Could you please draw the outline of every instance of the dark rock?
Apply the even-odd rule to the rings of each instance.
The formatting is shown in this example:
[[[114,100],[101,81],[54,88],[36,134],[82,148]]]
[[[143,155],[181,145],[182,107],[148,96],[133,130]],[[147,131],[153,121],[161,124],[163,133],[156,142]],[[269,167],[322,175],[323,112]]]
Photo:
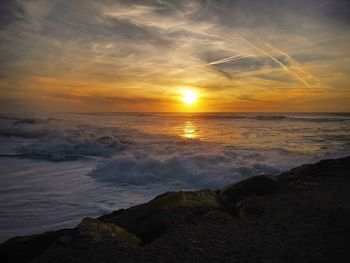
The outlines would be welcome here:
[[[336,159],[322,160],[315,164],[307,164],[294,168],[289,171],[285,172],[278,176],[278,179],[282,181],[289,181],[287,182],[298,180],[304,180],[309,179],[326,176],[335,176],[348,175],[350,168],[350,157],[346,157],[344,158]]]
[[[58,238],[71,232],[69,228],[56,231],[48,232],[36,235],[27,236],[21,237],[16,237],[12,238],[0,245],[0,262],[6,263],[19,262],[28,262],[32,259],[38,256],[54,243]]]
[[[164,234],[165,232],[170,231],[180,224],[185,223],[194,222],[197,216],[199,216],[213,209],[220,209],[221,207],[217,202],[217,193],[209,190],[201,190],[203,191],[187,192],[169,192],[158,196],[146,204],[139,205],[128,209],[122,209],[101,217],[100,220],[113,223],[119,225],[139,237],[140,237],[144,244],[150,242]]]
[[[214,222],[217,224],[224,224],[230,222],[231,219],[232,221],[232,216],[226,212],[218,210],[212,210],[202,216],[201,215],[201,220],[205,221],[206,222]]]
[[[9,240],[0,246],[0,261],[5,263],[30,262],[32,259],[40,257],[43,252],[50,251],[54,251],[59,254],[70,254],[74,251],[93,250],[95,246],[101,246],[115,249],[129,247],[135,247],[139,245],[140,239],[115,224],[107,223],[101,221],[97,219],[85,218],[76,228],[44,233],[44,234],[22,237],[16,237]]]
[[[234,184],[232,184],[224,188],[220,193],[218,197],[219,202],[227,209],[232,213],[236,213],[236,204],[240,201],[247,197],[253,196],[255,195],[260,196],[272,194],[276,193],[278,190],[278,186],[275,179],[269,176],[265,175],[261,175],[259,176],[255,176],[244,180]]]
[[[239,217],[241,219],[245,220],[253,218],[255,218],[264,214],[264,210],[262,206],[257,198],[253,197],[254,198],[248,198],[244,199],[236,204],[235,211],[235,212]]]
[[[120,247],[126,247],[135,246],[139,245],[140,241],[135,235],[129,233],[122,228],[114,224],[103,222],[97,219],[89,218],[85,218],[74,230],[67,235],[60,238],[60,240],[68,243],[73,242],[89,242],[93,243],[106,242],[112,242],[115,246]]]

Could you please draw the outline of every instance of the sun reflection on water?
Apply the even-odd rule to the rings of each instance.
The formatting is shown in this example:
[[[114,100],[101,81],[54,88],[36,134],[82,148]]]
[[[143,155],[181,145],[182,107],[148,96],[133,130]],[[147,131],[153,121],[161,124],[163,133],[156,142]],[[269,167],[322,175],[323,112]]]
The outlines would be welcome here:
[[[194,139],[199,138],[199,134],[198,129],[191,121],[187,121],[186,123],[185,121],[185,125],[183,129],[182,137],[186,138],[187,139]]]

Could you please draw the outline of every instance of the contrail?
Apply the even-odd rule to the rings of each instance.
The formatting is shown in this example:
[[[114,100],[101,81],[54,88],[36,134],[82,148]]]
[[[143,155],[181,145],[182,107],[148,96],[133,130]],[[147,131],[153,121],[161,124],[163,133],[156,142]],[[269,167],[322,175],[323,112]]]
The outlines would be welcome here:
[[[272,49],[272,50],[281,54],[286,58],[287,58],[291,65],[291,63],[296,64],[299,66],[293,66],[289,67],[291,68],[307,76],[305,77],[311,80],[309,81],[314,81],[318,84],[315,85],[319,86],[321,85],[320,80],[312,74],[304,69],[300,66],[298,65],[299,63],[299,62],[290,56],[290,55],[283,51],[278,49],[270,44],[265,42],[265,45]]]
[[[237,73],[235,74],[236,78],[237,76],[239,77],[243,77],[259,75],[269,73],[274,72],[280,69],[273,68],[269,68],[271,69],[266,69],[260,70],[262,69],[252,71]]]
[[[208,63],[205,65],[215,65],[229,62],[233,61],[238,60],[249,57],[252,57],[252,55],[237,55],[229,57],[214,61]]]
[[[280,61],[265,50],[260,48],[252,43],[250,42],[239,34],[237,33],[236,33],[238,37],[249,45],[270,58],[275,62],[282,67],[283,70],[289,73],[294,76],[294,77],[300,81],[307,87],[311,86],[309,84],[303,77],[296,73],[290,70],[289,69],[287,66]]]

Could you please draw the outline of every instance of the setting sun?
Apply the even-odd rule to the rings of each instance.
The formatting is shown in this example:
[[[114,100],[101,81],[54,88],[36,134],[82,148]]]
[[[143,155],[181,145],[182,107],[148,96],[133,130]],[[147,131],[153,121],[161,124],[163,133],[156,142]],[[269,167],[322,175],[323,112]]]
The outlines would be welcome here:
[[[194,104],[194,102],[195,104],[198,98],[198,96],[195,91],[190,90],[187,90],[183,92],[182,101],[187,104],[190,105]]]
[[[0,262],[134,262],[147,261],[157,263],[200,262],[285,262],[341,262],[350,256],[350,191],[350,108],[350,0],[83,0],[0,0]]]

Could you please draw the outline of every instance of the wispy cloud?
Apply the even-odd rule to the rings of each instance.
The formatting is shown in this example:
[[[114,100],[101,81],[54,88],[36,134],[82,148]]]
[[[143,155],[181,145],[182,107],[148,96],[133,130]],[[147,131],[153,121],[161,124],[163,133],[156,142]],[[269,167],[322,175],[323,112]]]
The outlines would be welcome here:
[[[299,93],[308,96],[321,92],[325,97],[317,103],[317,99],[309,100],[314,111],[322,110],[322,104],[330,93],[334,102],[338,93],[340,105],[350,94],[345,87],[349,84],[350,53],[348,47],[350,36],[350,3],[344,0],[275,1],[271,0],[254,1],[250,0],[215,1],[205,0],[176,1],[160,0],[143,1],[139,0],[109,0],[95,1],[85,0],[67,1],[30,0],[26,1],[0,1],[0,77],[1,100],[18,101],[25,107],[26,103],[25,97],[30,98],[29,108],[37,103],[50,107],[55,104],[55,108],[79,101],[91,110],[105,110],[104,103],[118,111],[122,106],[134,108],[141,104],[153,109],[176,110],[174,90],[183,87],[191,87],[199,89],[208,102],[203,101],[203,110],[235,110],[234,103],[243,103],[242,98],[255,98],[248,101],[246,110],[264,110],[264,102],[274,100],[281,110],[294,99],[300,99]],[[11,108],[11,103],[6,103],[7,110],[16,110],[18,106]],[[50,104],[44,101],[50,96]],[[46,94],[61,94],[60,97]],[[255,104],[259,109],[251,109]],[[335,111],[338,105],[334,103]],[[63,96],[66,101],[62,104]]]

